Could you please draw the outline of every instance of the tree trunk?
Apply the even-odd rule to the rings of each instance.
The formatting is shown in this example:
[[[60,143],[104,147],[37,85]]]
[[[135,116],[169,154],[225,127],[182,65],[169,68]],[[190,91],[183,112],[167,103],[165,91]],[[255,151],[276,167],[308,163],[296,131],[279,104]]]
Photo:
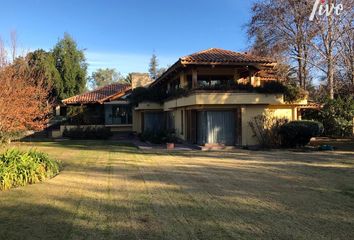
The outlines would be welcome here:
[[[333,48],[334,44],[333,37],[333,24],[332,17],[330,14],[327,18],[327,33],[326,42],[327,48],[326,46],[327,74],[328,87],[329,93],[329,97],[330,99],[334,99],[334,63]],[[328,4],[330,5],[332,4],[332,0],[329,0]]]
[[[303,79],[303,67],[302,52],[302,48],[301,44],[297,44],[298,46],[297,45],[298,55],[298,73],[299,83],[301,88],[304,88]]]
[[[329,97],[330,99],[334,99],[334,68],[333,61],[332,59],[328,59],[327,66],[328,69],[327,74],[328,85],[329,93]]]

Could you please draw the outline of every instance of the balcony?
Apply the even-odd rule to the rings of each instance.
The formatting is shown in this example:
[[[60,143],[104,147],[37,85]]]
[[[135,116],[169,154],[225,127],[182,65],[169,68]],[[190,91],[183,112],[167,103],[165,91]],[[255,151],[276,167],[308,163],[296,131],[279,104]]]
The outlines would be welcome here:
[[[172,99],[164,102],[164,110],[167,110],[179,107],[184,107],[196,105],[224,105],[247,104],[263,104],[267,105],[272,104],[276,105],[279,104],[284,104],[283,94],[269,94],[249,92],[232,91],[214,90],[193,90],[186,96]]]

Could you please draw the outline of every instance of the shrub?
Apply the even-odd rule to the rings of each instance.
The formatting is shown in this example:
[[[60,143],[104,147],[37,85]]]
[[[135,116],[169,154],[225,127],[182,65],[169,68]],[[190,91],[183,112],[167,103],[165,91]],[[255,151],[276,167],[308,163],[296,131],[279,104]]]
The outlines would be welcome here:
[[[147,130],[140,134],[140,140],[145,142],[147,141],[155,144],[170,143],[175,143],[179,140],[178,139],[175,134],[175,130],[169,130],[151,131]]]
[[[311,120],[315,120],[323,123],[324,129],[324,133],[326,136],[341,137],[345,137],[353,135],[353,127],[354,105],[354,97],[339,97],[333,100],[327,99],[324,103],[323,107],[318,110],[314,110],[310,109],[303,112],[303,118]]]
[[[257,139],[261,146],[266,148],[271,147],[279,147],[281,144],[281,138],[279,133],[280,131],[281,126],[285,124],[288,120],[284,118],[276,118],[271,115],[271,113],[267,113],[263,115],[259,115],[253,118],[249,123],[250,126],[254,135]]]
[[[200,86],[195,89],[200,90],[221,90],[225,91],[230,90],[247,91],[250,92],[254,90],[254,87],[250,84],[237,83],[233,82],[232,83],[228,82],[224,83],[223,83],[212,85],[206,85]]]
[[[297,86],[291,85],[286,85],[284,89],[284,98],[285,102],[287,102],[291,103],[299,101],[305,99],[308,94],[305,90]]]
[[[164,91],[157,87],[150,87],[146,88],[142,87],[136,87],[132,92],[129,98],[131,104],[134,105],[135,105],[141,102],[146,101],[157,102],[161,102],[168,97],[168,96],[165,91]]]
[[[15,149],[11,149],[0,155],[0,190],[5,190],[9,189],[13,187],[23,186],[27,184],[31,184],[45,180],[45,179],[53,177],[59,173],[59,163],[49,158],[48,155],[34,150],[26,151],[22,151]]]
[[[88,139],[92,140],[99,139],[108,139],[113,135],[109,128],[101,127],[96,127],[98,128],[90,127],[81,127],[77,126],[79,127],[69,129],[65,129],[63,133],[63,137],[67,137],[67,138],[79,140],[80,139]]]
[[[323,133],[323,126],[320,122],[312,121],[306,121],[302,120],[304,121],[293,121],[283,125],[280,129],[280,133],[283,147],[294,147],[303,146],[307,145],[312,137],[318,136]]]
[[[285,93],[287,87],[282,83],[277,81],[268,81],[263,84],[263,86],[257,87],[255,89],[257,92],[262,93],[270,93],[268,94],[275,93]]]

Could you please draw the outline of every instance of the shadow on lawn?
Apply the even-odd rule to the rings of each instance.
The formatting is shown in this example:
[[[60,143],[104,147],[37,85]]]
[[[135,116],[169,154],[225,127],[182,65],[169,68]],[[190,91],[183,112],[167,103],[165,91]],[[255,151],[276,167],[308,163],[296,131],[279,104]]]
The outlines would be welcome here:
[[[300,158],[304,156],[302,159],[296,159],[297,161],[304,162],[312,162],[312,159],[306,158],[309,156],[313,156],[317,158],[317,161],[332,161],[335,156],[340,163],[341,157],[354,157],[354,152],[340,152],[322,151],[306,152],[282,150],[260,151],[253,151],[238,149],[230,151],[205,151],[195,150],[185,151],[151,150],[137,150],[137,147],[128,142],[123,142],[99,140],[71,140],[69,141],[55,141],[41,142],[39,146],[52,147],[57,147],[67,149],[91,151],[107,151],[121,153],[130,153],[146,155],[154,155],[167,156],[174,155],[184,157],[216,158],[233,159],[240,157],[245,160],[257,160],[260,158],[275,161],[293,161],[295,155]],[[38,142],[25,142],[25,144],[35,147],[37,146]],[[286,155],[278,153],[289,153]]]
[[[350,155],[316,153],[264,152],[239,151],[233,152],[194,152],[140,151],[128,144],[99,141],[42,142],[41,147],[69,149],[73,151],[88,151],[82,160],[93,164],[83,164],[79,161],[67,162],[62,174],[48,182],[7,192],[0,193],[0,239],[177,239],[314,239],[327,238],[354,239],[353,224],[354,216],[347,213],[354,208],[349,186],[353,179],[353,160],[338,160],[342,156],[350,159]],[[89,151],[110,152],[110,160],[94,161]],[[30,187],[34,187],[43,195],[43,199],[33,195]],[[348,167],[329,165],[334,162]],[[341,185],[335,185],[337,180]],[[343,194],[340,189],[346,189]]]

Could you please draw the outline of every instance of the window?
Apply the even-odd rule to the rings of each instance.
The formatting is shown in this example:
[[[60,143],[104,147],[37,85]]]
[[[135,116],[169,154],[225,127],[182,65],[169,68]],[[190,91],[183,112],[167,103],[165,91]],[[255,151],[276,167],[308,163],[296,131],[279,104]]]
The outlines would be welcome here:
[[[106,121],[105,121],[107,125],[113,125],[118,124],[116,125],[125,124],[132,124],[132,115],[131,106],[129,105],[107,105],[105,106],[106,116]]]
[[[209,87],[222,86],[220,85],[226,86],[230,86],[233,82],[233,76],[229,76],[225,75],[224,76],[210,75],[198,75],[198,86],[203,87]]]

